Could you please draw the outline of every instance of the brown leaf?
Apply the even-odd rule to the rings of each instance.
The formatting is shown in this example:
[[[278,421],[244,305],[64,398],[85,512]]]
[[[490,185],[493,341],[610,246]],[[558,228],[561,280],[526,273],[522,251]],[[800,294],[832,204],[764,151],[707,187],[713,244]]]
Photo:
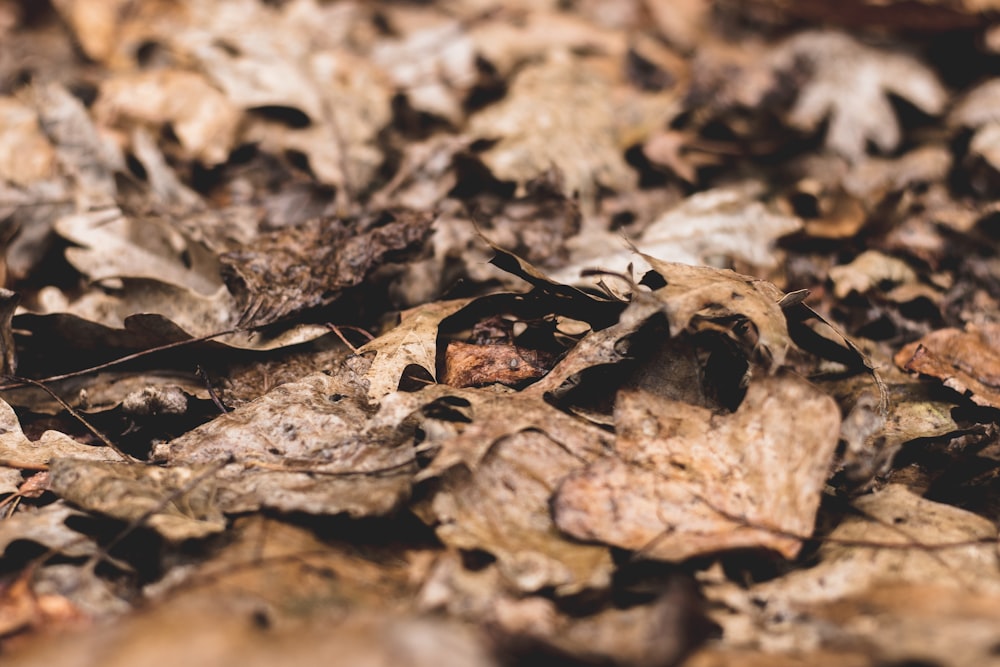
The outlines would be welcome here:
[[[480,157],[497,178],[522,184],[541,175],[554,165],[561,171],[566,195],[578,193],[584,201],[591,201],[601,186],[613,189],[627,189],[635,179],[624,159],[624,152],[619,140],[611,83],[603,72],[581,61],[557,54],[526,68],[517,75],[505,100],[480,112],[471,118],[469,130],[473,136],[498,141]],[[587,143],[580,143],[581,137],[587,137]]]
[[[154,449],[153,458],[175,465],[195,466],[214,465],[222,466],[215,476],[219,505],[225,512],[242,512],[267,507],[320,514],[348,513],[354,516],[380,515],[392,511],[408,496],[414,456],[405,419],[417,406],[404,401],[384,401],[379,414],[369,406],[358,374],[347,366],[334,376],[320,372],[278,387],[266,395]]]
[[[431,464],[417,475],[417,479],[425,479],[437,476],[451,468],[460,465],[474,471],[478,468],[493,446],[501,439],[520,432],[531,430],[543,433],[565,450],[582,461],[606,451],[610,440],[608,433],[549,405],[534,395],[501,390],[494,387],[479,389],[461,389],[442,386],[431,386],[413,395],[421,399],[425,413],[434,413],[429,408],[436,406],[459,412],[450,419],[433,420],[445,428],[426,429],[428,438],[420,445],[425,450],[438,450]],[[461,415],[460,422],[452,421]]]
[[[580,544],[559,535],[550,516],[549,499],[559,482],[568,474],[585,464],[578,454],[569,452],[544,434],[536,431],[520,431],[497,441],[473,471],[459,467],[445,472],[428,507],[438,522],[436,533],[449,546],[467,550],[480,549],[495,555],[500,573],[518,591],[528,593],[551,587],[560,595],[569,595],[588,588],[606,588],[610,582],[612,563],[607,548]]]
[[[744,319],[754,325],[760,350],[770,357],[770,368],[775,369],[781,366],[791,342],[786,321],[780,302],[784,295],[771,283],[731,271],[666,262],[647,255],[641,255],[667,284],[653,291],[654,296],[662,303],[669,322],[672,336],[676,336],[685,331],[697,330],[714,322],[721,323]]]
[[[58,501],[38,508],[24,508],[0,522],[0,555],[13,543],[23,540],[40,544],[46,548],[73,558],[92,556],[98,548],[93,541],[81,533],[74,530],[67,525],[67,519],[86,516],[62,501]]]
[[[552,501],[557,526],[575,537],[640,550],[651,557],[673,560],[726,549],[753,546],[768,547],[791,559],[799,551],[800,541],[787,535],[809,535],[837,440],[839,416],[835,403],[811,385],[790,375],[755,378],[738,410],[732,414],[715,414],[709,409],[658,397],[645,391],[622,389],[616,402],[617,456],[604,458],[567,478]]]
[[[8,403],[0,400],[0,461],[5,466],[34,468],[47,465],[50,460],[59,457],[68,457],[100,461],[105,460],[118,461],[121,457],[104,447],[96,447],[83,444],[60,432],[52,430],[45,431],[37,441],[31,441],[24,435],[17,416]]]
[[[1000,325],[986,323],[980,326],[969,325],[965,331],[951,328],[934,331],[920,339],[903,347],[895,356],[895,362],[900,368],[937,378],[946,386],[969,397],[975,404],[1000,408]]]
[[[215,501],[216,486],[211,466],[164,468],[131,463],[111,463],[60,458],[50,464],[50,490],[76,506],[126,521],[141,520],[168,540],[176,542],[204,537],[225,530],[226,522]]]
[[[450,341],[445,351],[445,372],[441,381],[445,384],[457,387],[467,387],[480,386],[497,383],[509,386],[517,386],[540,378],[548,372],[547,359],[531,350],[519,347],[513,344],[472,344],[455,341]]]
[[[56,153],[48,139],[41,130],[36,113],[30,106],[11,97],[0,97],[0,159],[0,180],[7,180],[19,185],[28,185],[37,180],[43,180],[53,175],[56,167]]]
[[[246,325],[271,323],[307,309],[332,303],[347,289],[361,283],[377,268],[386,262],[402,259],[406,254],[420,247],[429,235],[432,214],[405,211],[396,213],[384,212],[356,220],[325,219],[312,221],[302,226],[262,235],[244,248],[227,253],[221,258],[230,288],[244,307],[242,323]]]

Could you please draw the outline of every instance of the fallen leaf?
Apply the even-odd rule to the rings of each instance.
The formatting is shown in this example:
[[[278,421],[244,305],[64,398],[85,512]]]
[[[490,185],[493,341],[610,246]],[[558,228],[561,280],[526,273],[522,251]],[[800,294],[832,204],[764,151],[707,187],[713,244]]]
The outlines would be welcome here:
[[[60,432],[52,430],[45,431],[37,441],[30,441],[24,434],[16,414],[9,404],[0,399],[0,461],[5,466],[14,468],[23,467],[32,469],[47,465],[53,458],[68,457],[97,461],[107,460],[116,461],[121,457],[106,448],[86,445]]]
[[[90,537],[69,527],[66,519],[86,516],[61,500],[41,507],[21,508],[18,512],[0,521],[0,553],[4,552],[12,543],[23,540],[39,544],[46,548],[71,558],[87,557],[93,555],[98,547]]]
[[[641,391],[621,390],[615,405],[616,456],[600,459],[580,472],[571,474],[561,485],[552,503],[558,528],[579,539],[594,540],[641,552],[648,557],[679,561],[696,555],[743,547],[766,547],[792,559],[798,552],[802,542],[791,535],[810,535],[837,439],[839,415],[834,401],[808,383],[787,374],[753,379],[737,412],[728,415]]]
[[[455,466],[462,466],[475,472],[498,440],[523,431],[539,431],[582,462],[607,450],[611,435],[585,421],[569,415],[541,401],[533,394],[522,394],[493,387],[460,389],[443,386],[430,386],[413,395],[424,404],[425,422],[433,420],[440,428],[425,429],[427,438],[420,444],[420,450],[435,452],[432,462],[416,475],[417,480],[435,477]],[[447,410],[445,417],[434,419],[434,406]]]
[[[554,279],[569,282],[577,281],[584,269],[598,269],[615,273],[626,273],[630,264],[640,273],[648,267],[635,255],[636,251],[664,261],[695,265],[711,264],[733,259],[743,261],[762,268],[773,268],[776,263],[774,244],[776,239],[801,229],[803,223],[799,218],[770,211],[758,198],[760,191],[759,184],[751,182],[733,186],[713,189],[693,195],[660,216],[642,231],[629,250],[622,237],[605,233],[599,240],[583,235],[574,240],[576,250],[571,258],[572,264],[553,274]],[[618,251],[607,252],[607,247],[620,246]]]
[[[54,173],[56,165],[56,156],[54,148],[41,130],[36,113],[32,107],[11,97],[0,97],[0,156],[0,178],[22,186],[51,177]]]
[[[968,397],[976,404],[1000,408],[1000,392],[998,388],[1000,373],[1000,325],[985,323],[979,326],[970,324],[965,331],[951,328],[937,330],[901,348],[895,357],[895,364],[905,370],[916,372],[937,378],[946,386]]]
[[[301,226],[261,235],[251,243],[221,256],[228,285],[243,308],[242,325],[271,323],[307,309],[330,304],[347,289],[363,282],[376,268],[389,261],[398,261],[421,246],[428,236],[433,216],[428,213],[406,211],[394,213],[386,211],[367,215],[357,220],[324,219],[311,221]]]
[[[541,63],[528,66],[518,74],[504,100],[472,116],[468,130],[472,136],[497,141],[494,145],[479,156],[496,178],[523,184],[541,175],[554,166],[560,170],[565,194],[571,196],[577,192],[583,201],[591,201],[601,186],[615,190],[629,188],[634,177],[624,159],[624,149],[619,143],[619,128],[612,96],[612,87],[605,74],[583,61],[573,60],[566,54],[554,53]],[[587,137],[587,143],[580,143],[581,137]]]
[[[250,511],[264,507],[321,514],[347,513],[353,516],[383,515],[392,511],[409,496],[414,457],[406,417],[418,406],[403,401],[384,401],[378,413],[367,403],[366,392],[357,372],[346,366],[337,374],[316,373],[283,386],[178,438],[154,447],[153,459],[177,466],[220,466],[213,478],[218,507],[229,513]]]
[[[230,99],[217,89],[202,75],[195,72],[165,69],[145,72],[123,73],[103,83],[93,111],[99,125],[125,128],[131,123],[142,123],[150,126],[156,131],[168,124],[189,156],[211,165],[224,162],[235,144],[239,112]]]
[[[902,132],[888,98],[889,93],[898,95],[926,113],[934,115],[943,111],[947,101],[947,93],[933,72],[919,61],[906,54],[868,47],[845,33],[813,30],[800,33],[779,44],[771,56],[773,66],[784,70],[805,63],[810,70],[810,79],[801,90],[787,118],[791,125],[809,131],[816,130],[824,120],[829,119],[826,142],[827,147],[853,161],[859,161],[866,155],[866,142],[871,142],[885,153],[894,150],[902,140]]]
[[[843,299],[853,292],[864,294],[875,289],[885,292],[898,285],[915,283],[918,279],[916,273],[906,262],[873,250],[868,250],[859,255],[849,263],[832,268],[829,275],[834,285],[834,293],[837,298]]]
[[[441,321],[462,309],[471,302],[468,298],[421,305],[400,314],[400,322],[396,327],[361,347],[357,353],[361,355],[376,353],[365,376],[368,383],[368,398],[376,403],[389,393],[396,391],[407,367],[414,364],[424,369],[431,377],[435,377],[437,370],[438,329]]]
[[[141,521],[170,541],[177,542],[205,537],[225,530],[226,522],[215,501],[216,486],[211,466],[199,468],[183,467],[164,468],[134,463],[113,463],[61,458],[50,463],[50,489],[56,494],[76,506],[126,521]]]
[[[475,469],[453,468],[442,476],[428,507],[437,521],[436,533],[443,542],[458,549],[485,551],[495,556],[500,573],[518,592],[529,593],[552,587],[558,595],[570,595],[589,588],[600,589],[609,586],[612,566],[607,548],[577,543],[559,535],[550,516],[549,499],[561,479],[584,464],[580,454],[568,451],[541,432],[523,430],[498,439]]]

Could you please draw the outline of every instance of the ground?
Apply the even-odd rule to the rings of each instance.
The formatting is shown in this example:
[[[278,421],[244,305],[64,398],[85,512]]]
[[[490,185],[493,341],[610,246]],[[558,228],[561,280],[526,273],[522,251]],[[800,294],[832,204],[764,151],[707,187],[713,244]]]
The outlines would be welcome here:
[[[332,663],[386,665],[999,665],[1000,563],[997,546],[1000,388],[1000,113],[1000,38],[991,1],[581,0],[562,2],[365,2],[305,0],[0,0],[0,604],[0,655],[5,665],[243,665]]]

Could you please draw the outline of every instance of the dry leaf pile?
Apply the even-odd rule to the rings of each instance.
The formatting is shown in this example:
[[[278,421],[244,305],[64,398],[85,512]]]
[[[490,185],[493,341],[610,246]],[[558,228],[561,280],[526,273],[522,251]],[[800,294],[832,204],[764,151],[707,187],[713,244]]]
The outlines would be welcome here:
[[[6,665],[314,664],[429,665],[997,665],[1000,372],[1000,263],[996,228],[1000,187],[996,2],[720,1],[427,2],[0,0],[0,660]]]

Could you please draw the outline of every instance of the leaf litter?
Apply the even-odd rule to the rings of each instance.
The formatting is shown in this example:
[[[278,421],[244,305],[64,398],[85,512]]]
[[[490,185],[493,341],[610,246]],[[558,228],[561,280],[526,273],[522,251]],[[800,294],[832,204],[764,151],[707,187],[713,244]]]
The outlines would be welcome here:
[[[997,313],[995,118],[985,6],[852,2],[834,13],[826,2],[807,10],[774,0],[740,3],[318,3],[313,0],[139,3],[64,0],[40,8],[0,1],[0,242],[3,284],[0,467],[0,651],[11,664],[304,663],[322,658],[378,664],[692,664],[990,664],[996,603]],[[944,55],[961,43],[966,69],[958,72]]]

